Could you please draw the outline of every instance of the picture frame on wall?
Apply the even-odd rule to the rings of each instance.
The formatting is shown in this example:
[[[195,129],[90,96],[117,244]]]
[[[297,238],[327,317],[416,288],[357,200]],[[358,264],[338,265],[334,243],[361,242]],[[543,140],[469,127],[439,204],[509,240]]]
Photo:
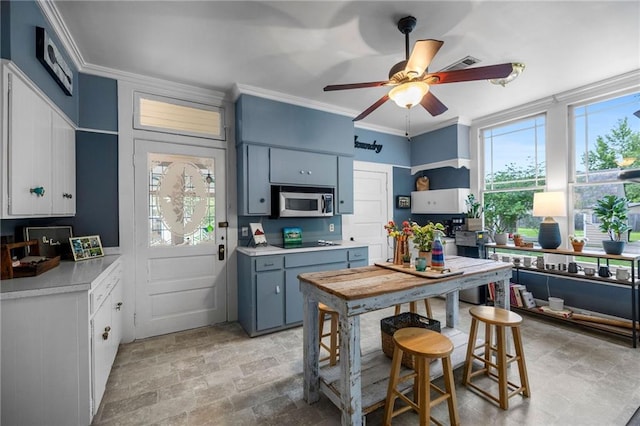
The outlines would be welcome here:
[[[73,237],[69,239],[74,260],[77,261],[90,259],[104,256],[104,252],[102,246],[100,236],[96,235],[91,236]]]
[[[396,208],[401,209],[407,209],[411,208],[411,197],[406,195],[400,195],[396,197]]]

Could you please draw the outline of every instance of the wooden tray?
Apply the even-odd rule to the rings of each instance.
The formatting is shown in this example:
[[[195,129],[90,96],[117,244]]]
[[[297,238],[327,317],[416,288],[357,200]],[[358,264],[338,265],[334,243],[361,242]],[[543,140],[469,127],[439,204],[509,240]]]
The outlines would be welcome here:
[[[1,269],[0,280],[34,276],[41,274],[59,265],[60,261],[60,256],[52,257],[33,265],[28,265],[12,266],[12,255],[11,250],[16,249],[22,249],[26,247],[31,247],[31,255],[39,255],[38,240],[30,240],[30,241],[6,244],[0,246]]]
[[[422,277],[433,279],[443,278],[451,276],[459,275],[463,274],[463,271],[457,270],[452,271],[447,269],[443,271],[434,271],[427,268],[427,270],[423,272],[421,271],[417,271],[414,266],[407,268],[402,265],[396,265],[392,263],[386,262],[376,262],[375,265],[385,268]]]

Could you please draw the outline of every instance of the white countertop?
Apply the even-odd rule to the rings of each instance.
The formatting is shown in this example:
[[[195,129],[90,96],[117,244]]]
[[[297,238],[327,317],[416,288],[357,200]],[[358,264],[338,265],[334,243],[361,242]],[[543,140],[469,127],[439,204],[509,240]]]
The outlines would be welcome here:
[[[37,276],[10,279],[0,281],[0,300],[21,298],[26,297],[41,296],[78,291],[89,291],[92,283],[100,274],[121,257],[118,255],[108,255],[103,257],[76,262],[72,261],[61,261],[59,266]]]
[[[357,248],[368,247],[368,244],[345,240],[339,240],[337,241],[332,241],[337,245],[330,245],[299,248],[289,248],[285,249],[280,247],[271,246],[255,247],[238,247],[237,251],[246,255],[250,256],[279,255],[304,252],[308,252],[332,250],[351,248]]]

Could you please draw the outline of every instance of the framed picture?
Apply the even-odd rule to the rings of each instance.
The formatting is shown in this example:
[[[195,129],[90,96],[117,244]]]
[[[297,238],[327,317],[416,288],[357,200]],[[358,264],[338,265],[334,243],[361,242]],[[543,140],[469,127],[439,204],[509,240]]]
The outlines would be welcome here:
[[[411,208],[411,198],[410,196],[398,195],[396,199],[396,208],[401,209],[407,209]]]
[[[40,256],[51,258],[59,256],[63,259],[72,259],[73,257],[69,240],[73,235],[72,226],[52,226],[48,227],[25,227],[23,230],[25,241],[34,240],[38,240],[38,252]]]
[[[267,246],[267,240],[261,223],[250,223],[251,234],[255,246]]]
[[[76,261],[89,259],[104,256],[104,254],[100,238],[97,234],[93,236],[73,237],[69,239],[74,259]]]
[[[45,29],[41,27],[36,27],[36,57],[50,74],[66,95],[72,96],[73,88],[73,72],[61,54],[60,51]]]

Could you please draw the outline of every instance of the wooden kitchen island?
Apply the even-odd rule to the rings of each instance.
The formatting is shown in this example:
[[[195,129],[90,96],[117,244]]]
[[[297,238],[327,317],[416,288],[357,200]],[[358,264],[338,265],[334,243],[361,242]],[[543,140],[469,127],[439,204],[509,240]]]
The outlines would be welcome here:
[[[360,314],[430,297],[446,294],[446,325],[442,334],[457,335],[458,340],[467,338],[455,329],[458,323],[458,291],[491,283],[496,282],[496,305],[509,310],[509,281],[512,275],[511,264],[489,260],[452,256],[447,259],[447,268],[462,274],[433,278],[420,276],[381,266],[373,266],[314,273],[305,273],[298,276],[304,300],[303,337],[304,341],[304,398],[309,404],[318,401],[321,391],[342,410],[342,425],[363,425],[365,414],[383,405],[387,390],[385,377],[389,374],[389,364],[382,353],[368,355],[361,360],[360,345]],[[340,325],[340,358],[337,366],[319,368],[318,302],[322,302],[338,312]],[[380,368],[381,362],[386,368]]]

